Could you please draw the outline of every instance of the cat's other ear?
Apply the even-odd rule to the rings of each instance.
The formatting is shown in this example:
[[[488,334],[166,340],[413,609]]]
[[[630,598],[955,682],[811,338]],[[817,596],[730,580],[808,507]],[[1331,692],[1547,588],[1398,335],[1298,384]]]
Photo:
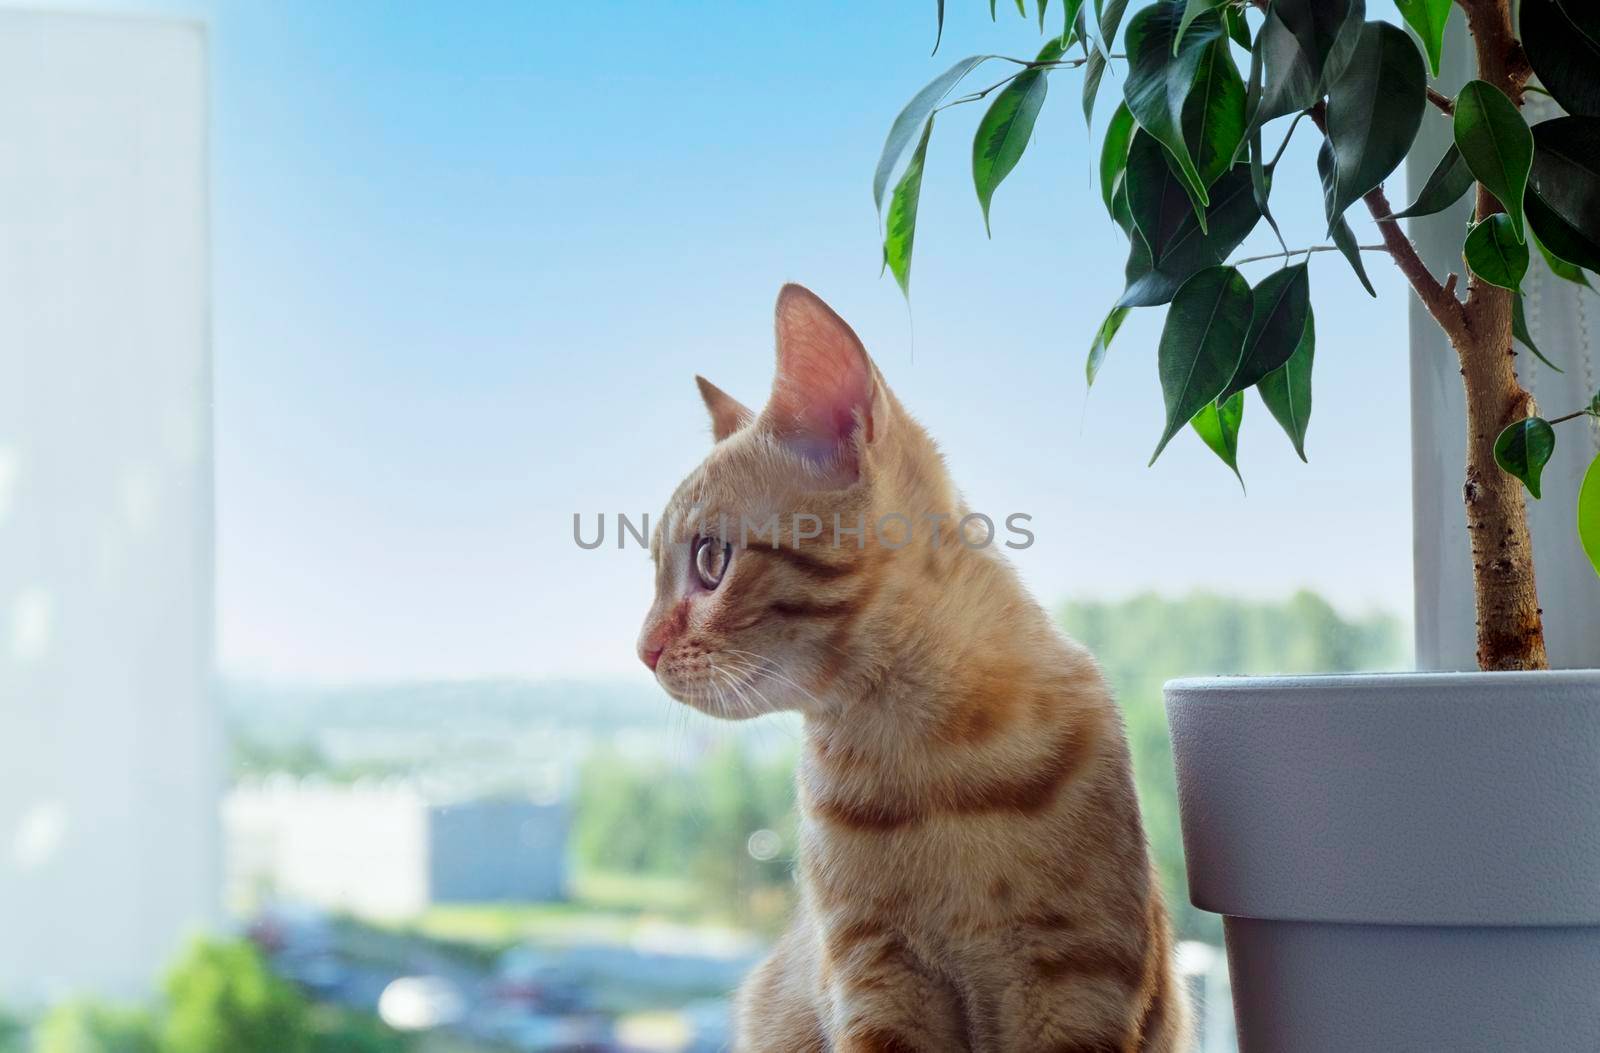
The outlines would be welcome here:
[[[714,441],[720,442],[752,420],[755,416],[748,408],[701,376],[696,375],[695,380],[711,418]]]
[[[870,443],[874,437],[874,371],[864,347],[852,328],[810,290],[793,283],[783,286],[776,304],[777,375],[764,418],[776,436],[811,461],[835,469],[853,481],[858,471],[855,437],[859,428],[863,442]]]

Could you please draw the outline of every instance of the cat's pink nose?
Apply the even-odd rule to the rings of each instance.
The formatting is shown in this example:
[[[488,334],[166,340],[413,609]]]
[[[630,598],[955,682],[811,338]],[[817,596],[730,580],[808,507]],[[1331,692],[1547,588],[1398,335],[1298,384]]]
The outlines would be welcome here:
[[[663,648],[657,647],[655,648],[645,648],[641,649],[640,654],[642,659],[649,669],[654,672],[659,662],[661,656],[663,652]]]

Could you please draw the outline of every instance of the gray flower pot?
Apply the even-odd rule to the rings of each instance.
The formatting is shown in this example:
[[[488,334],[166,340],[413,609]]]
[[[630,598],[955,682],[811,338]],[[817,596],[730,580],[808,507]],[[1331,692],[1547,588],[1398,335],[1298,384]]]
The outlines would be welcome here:
[[[1197,907],[1223,915],[1242,1053],[1352,1053],[1356,1051],[1600,1051],[1600,670],[1531,673],[1397,674],[1317,677],[1184,679],[1166,685],[1191,898]]]

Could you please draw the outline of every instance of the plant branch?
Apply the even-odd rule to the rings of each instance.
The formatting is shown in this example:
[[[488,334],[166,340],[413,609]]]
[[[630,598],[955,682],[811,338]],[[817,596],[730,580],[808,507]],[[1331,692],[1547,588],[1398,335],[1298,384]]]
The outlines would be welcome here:
[[[1446,115],[1454,115],[1454,103],[1453,99],[1432,87],[1428,85],[1426,92],[1428,100]]]
[[[1319,252],[1338,251],[1338,246],[1326,244],[1247,257],[1229,261],[1228,266],[1239,266],[1244,264],[1282,258],[1286,259],[1292,256]],[[1385,244],[1357,246],[1362,251],[1388,252],[1388,248]]]
[[[1582,417],[1591,417],[1596,415],[1592,410],[1585,408],[1548,420],[1547,423],[1554,425],[1562,423]]]
[[[957,105],[979,101],[1027,72],[1034,70],[1048,70],[1062,68],[1072,69],[1080,67],[1087,63],[1088,58],[1077,58],[1046,61],[1024,60],[1002,55],[994,55],[993,58],[1012,63],[1022,67],[1016,72],[987,87],[944,103],[935,108],[935,113]],[[1127,59],[1125,54],[1112,53],[1110,59]]]
[[[1393,211],[1381,185],[1366,193],[1363,198],[1383,238],[1384,246],[1422,303],[1453,342],[1466,333],[1466,316],[1462,305],[1429,270],[1397,221],[1392,218]],[[1327,135],[1326,104],[1320,100],[1309,112],[1312,120],[1323,133]]]
[[[1378,227],[1390,255],[1429,312],[1452,339],[1466,329],[1466,317],[1461,303],[1429,270],[1396,220],[1389,218],[1393,211],[1380,184],[1363,197]]]
[[[954,106],[979,101],[1000,88],[1026,73],[1035,70],[1047,70],[1061,68],[1077,68],[1086,63],[1086,59],[1075,59],[1041,62],[1027,62],[1002,56],[996,56],[1011,62],[1020,63],[1024,68],[980,90],[946,102],[936,107],[935,113]]]
[[[1059,66],[1075,66],[1082,65],[1088,59],[1054,60],[1026,60],[1004,55],[994,55],[989,57],[1031,68],[1045,68]],[[1126,54],[1113,53],[1108,56],[1112,59],[1127,59]]]

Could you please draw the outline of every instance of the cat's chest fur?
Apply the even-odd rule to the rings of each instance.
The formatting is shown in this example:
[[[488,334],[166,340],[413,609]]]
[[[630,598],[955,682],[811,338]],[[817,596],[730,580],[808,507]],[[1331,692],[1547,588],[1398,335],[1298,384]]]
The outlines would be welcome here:
[[[822,929],[867,915],[898,932],[923,955],[948,966],[969,960],[988,963],[1012,941],[1013,934],[1072,895],[1078,842],[1088,834],[1073,821],[1078,810],[1068,798],[1081,797],[1084,808],[1096,805],[1091,779],[1052,803],[1055,807],[1035,813],[1003,805],[980,810],[952,807],[949,784],[931,764],[908,777],[853,767],[811,751],[800,770],[801,876],[812,921]]]
[[[1028,883],[1019,874],[1042,863],[1005,830],[981,837],[968,821],[957,831],[949,821],[929,820],[913,829],[884,834],[834,828],[809,816],[802,820],[803,876],[822,923],[832,915],[847,915],[866,910],[921,942],[942,948],[969,945],[1002,926],[1018,906],[1018,883]]]

